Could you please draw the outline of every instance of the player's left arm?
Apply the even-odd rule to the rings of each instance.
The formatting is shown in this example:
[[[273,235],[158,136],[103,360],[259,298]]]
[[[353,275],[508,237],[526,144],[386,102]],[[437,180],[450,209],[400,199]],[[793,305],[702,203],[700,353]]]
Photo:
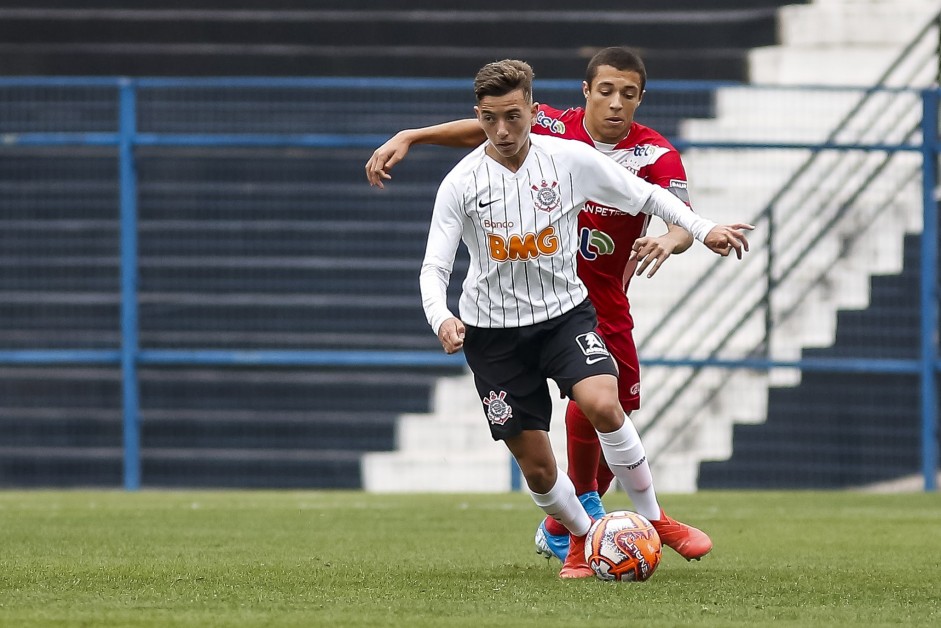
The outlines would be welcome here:
[[[572,142],[568,154],[570,167],[578,188],[581,201],[592,199],[632,215],[642,212],[660,217],[667,223],[675,223],[687,231],[718,255],[727,256],[734,251],[739,260],[748,249],[748,243],[744,231],[754,230],[754,226],[744,223],[721,225],[695,214],[684,202],[663,188],[638,178],[620,165],[583,144]]]

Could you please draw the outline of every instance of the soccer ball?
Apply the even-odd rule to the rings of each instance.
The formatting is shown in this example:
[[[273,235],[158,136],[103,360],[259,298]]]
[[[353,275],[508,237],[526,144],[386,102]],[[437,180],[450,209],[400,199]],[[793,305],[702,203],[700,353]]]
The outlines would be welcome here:
[[[652,576],[661,559],[661,541],[650,521],[637,513],[629,511],[616,511],[594,521],[589,530],[585,545],[585,558],[598,579],[609,581],[644,581]]]

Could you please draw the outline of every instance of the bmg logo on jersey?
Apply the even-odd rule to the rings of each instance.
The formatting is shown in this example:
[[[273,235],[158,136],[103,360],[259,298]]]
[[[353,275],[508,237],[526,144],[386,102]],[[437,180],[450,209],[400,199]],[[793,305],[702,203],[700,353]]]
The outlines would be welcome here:
[[[536,258],[542,255],[553,255],[559,250],[560,242],[554,227],[550,225],[538,233],[513,234],[507,237],[494,233],[487,233],[487,239],[490,258],[498,262],[527,260]]]

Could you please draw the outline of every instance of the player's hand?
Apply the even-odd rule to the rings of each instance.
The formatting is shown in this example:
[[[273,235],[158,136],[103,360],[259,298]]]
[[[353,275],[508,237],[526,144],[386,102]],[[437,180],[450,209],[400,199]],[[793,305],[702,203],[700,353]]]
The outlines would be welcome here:
[[[375,150],[365,166],[366,175],[370,185],[384,190],[383,180],[391,180],[389,171],[406,156],[412,143],[404,132],[399,132],[381,146]]]
[[[748,242],[744,232],[752,230],[756,227],[745,223],[738,223],[730,225],[719,225],[713,228],[707,235],[703,243],[712,251],[724,257],[727,256],[734,250],[738,259],[742,258],[744,252],[749,250]]]
[[[455,317],[444,320],[439,328],[438,333],[438,337],[441,344],[447,354],[453,354],[460,350],[463,346],[465,334],[465,327],[462,321]]]
[[[629,260],[638,262],[635,274],[639,276],[650,267],[647,277],[652,277],[673,253],[677,246],[677,242],[673,239],[666,236],[655,237],[645,236],[635,240]]]

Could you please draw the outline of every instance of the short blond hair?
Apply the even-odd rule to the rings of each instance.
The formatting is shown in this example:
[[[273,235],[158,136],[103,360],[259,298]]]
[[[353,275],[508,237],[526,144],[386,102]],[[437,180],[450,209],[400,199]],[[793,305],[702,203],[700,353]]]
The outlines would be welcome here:
[[[486,64],[478,72],[474,81],[474,90],[478,103],[485,96],[502,96],[514,91],[521,89],[527,102],[532,102],[533,70],[529,64],[523,61],[511,59],[507,59]]]

